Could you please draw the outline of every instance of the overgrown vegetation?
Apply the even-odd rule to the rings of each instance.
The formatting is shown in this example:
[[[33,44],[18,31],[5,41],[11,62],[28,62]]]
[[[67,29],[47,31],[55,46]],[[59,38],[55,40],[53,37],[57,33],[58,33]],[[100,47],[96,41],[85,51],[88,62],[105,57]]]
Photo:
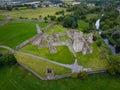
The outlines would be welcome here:
[[[14,55],[10,54],[6,54],[4,55],[0,54],[0,67],[6,66],[10,66],[15,64],[16,62],[17,64],[16,57],[15,59]]]

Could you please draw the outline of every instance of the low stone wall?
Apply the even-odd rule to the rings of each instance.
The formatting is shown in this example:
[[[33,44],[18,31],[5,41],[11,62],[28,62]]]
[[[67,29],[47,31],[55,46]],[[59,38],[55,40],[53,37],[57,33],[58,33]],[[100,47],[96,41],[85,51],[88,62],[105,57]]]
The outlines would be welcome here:
[[[47,80],[47,79],[39,75],[31,69],[19,62],[17,62],[20,66],[27,70],[37,77],[42,80]]]
[[[103,73],[107,71],[107,69],[102,69],[104,70],[98,70],[88,71],[87,74],[92,74],[99,73]]]
[[[69,74],[57,75],[56,74],[55,79],[60,79],[70,77],[72,76],[72,73],[69,73]]]
[[[30,72],[38,78],[42,80],[56,80],[64,78],[71,77],[72,75],[72,73],[59,75],[55,75],[54,78],[55,79],[48,79],[45,77],[43,77],[38,74],[31,69],[19,62],[17,62],[19,65]],[[107,71],[107,69],[102,69],[104,70],[100,70],[88,71],[87,74],[92,74],[99,73],[103,73]]]
[[[42,80],[50,80],[48,79],[45,77],[43,77],[38,74],[28,67],[21,63],[17,61],[18,64],[22,67],[27,70],[38,78]],[[54,76],[54,79],[49,79],[52,80],[54,80],[57,79],[55,80],[65,78],[68,77],[69,77],[73,74],[70,73],[70,74],[57,75]]]
[[[38,34],[29,39],[23,42],[17,46],[16,45],[16,50],[17,50],[23,47],[29,43],[33,41],[41,35],[42,34]]]
[[[27,40],[23,42],[19,45],[17,47],[16,45],[16,50],[20,49],[21,48],[30,42],[31,41]]]

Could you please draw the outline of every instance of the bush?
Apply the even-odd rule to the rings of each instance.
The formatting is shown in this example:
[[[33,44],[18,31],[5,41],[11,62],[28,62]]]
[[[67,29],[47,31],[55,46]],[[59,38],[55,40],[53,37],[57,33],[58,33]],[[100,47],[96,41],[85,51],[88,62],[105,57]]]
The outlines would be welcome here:
[[[9,66],[16,64],[14,63],[17,63],[16,58],[15,59],[14,55],[10,54],[8,54],[0,56],[0,66],[10,65]]]
[[[82,71],[79,75],[83,81],[84,80],[85,80],[87,76],[87,72],[86,71]]]
[[[77,21],[73,18],[75,17],[70,16],[66,16],[63,21],[63,26],[66,27],[71,28],[69,27],[73,28],[73,29],[78,27]]]
[[[71,77],[73,78],[77,78],[78,77],[78,73],[74,72],[74,74],[73,72]]]
[[[109,61],[110,61],[108,69],[108,71],[111,75],[115,75],[120,74],[120,60],[119,56],[110,56]]]
[[[102,40],[100,39],[96,41],[97,46],[99,46],[99,48],[102,44]]]

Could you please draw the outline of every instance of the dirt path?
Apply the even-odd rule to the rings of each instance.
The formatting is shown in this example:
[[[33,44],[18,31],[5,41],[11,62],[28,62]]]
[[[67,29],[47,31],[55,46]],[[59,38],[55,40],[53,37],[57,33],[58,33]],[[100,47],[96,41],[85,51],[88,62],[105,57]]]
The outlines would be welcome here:
[[[38,56],[31,54],[23,52],[17,51],[7,46],[0,46],[0,48],[4,48],[9,50],[10,51],[14,53],[17,53],[29,56],[40,59],[41,60],[49,62],[54,64],[68,68],[72,70],[72,72],[79,72],[84,68],[82,66],[78,65],[77,60],[78,59],[76,59],[74,64],[64,64],[57,62],[56,62],[52,60],[48,59]]]
[[[11,18],[8,16],[6,17],[7,19],[1,22],[0,25],[1,26],[2,26],[6,24],[11,21]]]

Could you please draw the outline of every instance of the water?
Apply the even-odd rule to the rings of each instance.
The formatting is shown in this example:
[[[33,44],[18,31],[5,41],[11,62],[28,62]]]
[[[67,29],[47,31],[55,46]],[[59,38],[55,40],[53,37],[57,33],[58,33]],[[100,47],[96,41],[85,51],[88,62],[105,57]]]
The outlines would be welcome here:
[[[107,38],[103,38],[103,39],[106,44],[111,50],[113,54],[116,54],[116,51],[115,46],[114,46],[110,44],[109,45],[109,40]],[[97,30],[99,30],[98,34],[99,32],[99,35],[101,35],[103,31],[98,29],[100,28],[100,19],[98,19],[95,24]]]
[[[100,28],[100,19],[98,19],[95,24],[97,30],[98,29]]]
[[[106,38],[105,37],[104,41],[106,44],[111,50],[113,54],[116,54],[116,51],[115,46],[114,46],[110,44],[109,45],[109,40]]]
[[[101,35],[103,31],[101,30],[99,30],[98,34],[99,32],[99,35]]]

